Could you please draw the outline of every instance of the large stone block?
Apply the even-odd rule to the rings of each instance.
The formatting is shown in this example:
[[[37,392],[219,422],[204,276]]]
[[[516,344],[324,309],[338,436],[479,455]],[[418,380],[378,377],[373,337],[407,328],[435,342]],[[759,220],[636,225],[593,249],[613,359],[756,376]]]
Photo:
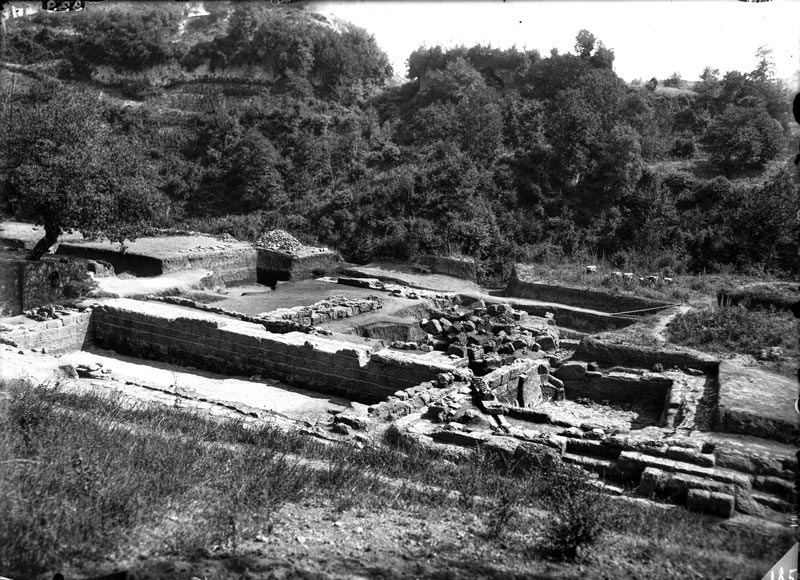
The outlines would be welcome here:
[[[727,518],[732,517],[735,505],[735,498],[731,495],[724,493],[693,489],[687,493],[687,508],[693,511],[697,511]]]
[[[569,361],[561,364],[552,374],[559,379],[563,381],[566,380],[582,380],[586,378],[587,364],[586,362],[573,361]]]

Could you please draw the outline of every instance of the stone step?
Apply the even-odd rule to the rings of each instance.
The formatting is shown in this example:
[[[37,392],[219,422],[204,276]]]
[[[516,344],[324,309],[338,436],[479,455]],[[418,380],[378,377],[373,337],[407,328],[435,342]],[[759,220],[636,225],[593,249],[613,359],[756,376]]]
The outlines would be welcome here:
[[[606,479],[617,481],[625,481],[617,466],[617,461],[568,452],[563,454],[562,459],[566,463],[578,466],[583,468],[590,472],[595,473]]]
[[[783,514],[795,513],[796,509],[796,505],[786,501],[772,494],[763,492],[753,491],[751,493],[751,498],[761,505]]]
[[[610,459],[617,459],[621,452],[619,449],[606,445],[603,441],[586,439],[580,439],[571,437],[567,437],[566,442],[566,447],[567,451],[576,454],[600,457]]]
[[[728,469],[712,467],[703,467],[694,464],[632,451],[624,451],[620,454],[618,465],[621,470],[642,473],[648,466],[668,472],[679,472],[706,478],[724,483],[728,483],[747,490],[751,488],[750,478],[745,474]]]

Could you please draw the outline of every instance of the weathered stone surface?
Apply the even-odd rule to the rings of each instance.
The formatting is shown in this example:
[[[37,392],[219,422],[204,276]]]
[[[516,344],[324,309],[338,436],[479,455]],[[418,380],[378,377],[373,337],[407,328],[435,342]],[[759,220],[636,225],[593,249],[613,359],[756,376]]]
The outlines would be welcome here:
[[[546,444],[526,441],[519,444],[515,451],[515,459],[522,468],[538,468],[551,466],[559,462],[563,453]]]
[[[684,448],[686,447],[668,446],[664,455],[669,458],[684,462],[692,463],[706,467],[714,467],[715,463],[715,458],[713,454],[704,454],[692,449]]]
[[[536,338],[536,342],[542,350],[547,351],[552,351],[558,348],[558,344],[554,338],[548,335],[542,335]]]
[[[597,440],[581,439],[572,437],[568,437],[567,440],[566,450],[571,453],[574,453],[604,457],[608,455],[609,448],[603,445],[601,441]]]
[[[570,438],[583,439],[584,433],[580,428],[576,427],[570,427],[559,433],[560,436]]]
[[[796,380],[769,372],[756,367],[748,366],[737,360],[723,360],[719,366],[718,424],[720,429],[728,432],[746,434],[787,443],[794,443],[800,436],[800,422],[794,409],[794,402],[797,395]]]
[[[490,434],[481,432],[471,432],[463,430],[449,429],[442,430],[428,434],[434,440],[443,443],[447,443],[464,446],[477,446],[483,444],[488,440]]]
[[[739,490],[733,485],[683,473],[671,473],[668,477],[661,491],[664,496],[678,503],[684,503],[688,494],[689,490],[696,489],[724,493],[734,496],[744,490]]]
[[[665,472],[656,468],[648,467],[643,471],[637,491],[645,497],[653,497],[662,493],[663,493],[665,485],[668,479],[668,474]]]
[[[516,451],[519,446],[519,441],[511,437],[493,436],[488,438],[484,446],[484,449],[489,457],[494,459],[496,464],[500,467],[511,467],[516,461],[515,457]]]
[[[728,494],[695,489],[691,489],[687,495],[687,508],[693,511],[697,511],[727,518],[731,517],[733,513],[735,504],[735,498]]]
[[[586,378],[587,364],[588,363],[576,361],[569,361],[561,364],[553,373],[554,376],[562,380],[582,380]]]
[[[434,335],[438,335],[442,333],[442,326],[440,322],[435,319],[424,321],[422,325],[423,330],[428,333]]]

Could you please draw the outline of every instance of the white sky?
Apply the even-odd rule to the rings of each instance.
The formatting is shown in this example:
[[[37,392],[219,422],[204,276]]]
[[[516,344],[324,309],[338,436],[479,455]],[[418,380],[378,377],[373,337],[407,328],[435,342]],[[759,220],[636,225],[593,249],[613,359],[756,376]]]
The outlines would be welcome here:
[[[625,80],[658,78],[663,79],[678,71],[685,80],[696,80],[706,65],[719,69],[722,74],[729,70],[752,71],[756,64],[755,52],[761,44],[772,47],[777,76],[796,86],[800,69],[800,0],[773,0],[769,2],[749,3],[733,0],[642,0],[607,1],[537,0],[479,1],[441,0],[435,1],[350,0],[334,2],[314,2],[308,6],[314,11],[333,14],[369,31],[389,57],[396,75],[405,76],[407,56],[419,46],[489,45],[503,49],[515,45],[519,48],[538,49],[543,56],[548,56],[553,46],[563,53],[573,51],[575,35],[584,27],[615,52],[615,71]]]

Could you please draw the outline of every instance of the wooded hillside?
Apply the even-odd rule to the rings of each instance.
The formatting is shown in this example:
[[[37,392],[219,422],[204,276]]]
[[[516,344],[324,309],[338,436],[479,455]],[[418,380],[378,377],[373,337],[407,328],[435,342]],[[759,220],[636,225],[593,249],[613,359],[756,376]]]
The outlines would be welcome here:
[[[42,117],[42,108],[58,108],[60,102],[83,102],[93,113],[84,130],[109,133],[137,152],[148,169],[154,212],[146,217],[148,226],[192,226],[252,238],[265,228],[282,227],[306,239],[339,248],[350,261],[365,261],[380,257],[411,259],[422,253],[464,254],[480,259],[483,276],[503,277],[503,264],[564,256],[603,256],[618,264],[635,262],[652,271],[714,271],[722,268],[773,273],[796,271],[798,242],[798,171],[792,163],[798,136],[791,133],[790,94],[773,76],[768,52],[754,55],[753,70],[720,72],[710,67],[693,83],[674,78],[627,84],[614,73],[614,51],[585,30],[577,34],[574,51],[566,54],[470,47],[418,49],[409,56],[406,84],[390,84],[392,71],[386,56],[366,31],[295,8],[206,3],[207,15],[190,17],[184,5],[110,5],[73,14],[39,15],[8,20],[2,60],[24,67],[3,70],[0,109],[5,143]],[[11,155],[0,169],[5,214],[42,220],[28,200],[38,195],[30,166],[70,150],[74,142],[30,142],[24,158]],[[79,128],[84,120],[80,107],[70,106],[60,112]],[[82,203],[75,195],[58,203]]]

